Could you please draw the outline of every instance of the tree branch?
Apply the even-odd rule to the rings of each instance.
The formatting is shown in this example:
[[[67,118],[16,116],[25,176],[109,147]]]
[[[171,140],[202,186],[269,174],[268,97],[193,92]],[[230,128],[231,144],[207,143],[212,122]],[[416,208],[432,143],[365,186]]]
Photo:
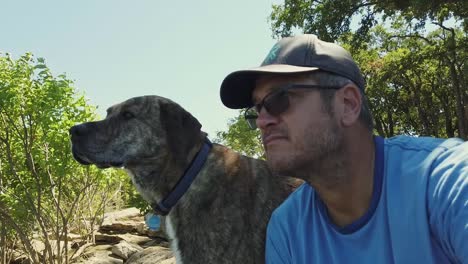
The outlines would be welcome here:
[[[417,34],[410,34],[406,35],[393,35],[389,36],[390,39],[395,38],[418,38],[423,40],[429,44],[432,45],[434,45],[434,43],[430,40],[427,38]]]
[[[6,210],[4,205],[0,201],[0,219],[2,219],[2,222],[5,223],[13,228],[16,232],[20,238],[27,251],[30,258],[32,258],[33,263],[40,263],[37,258],[37,254],[32,245],[29,238],[26,233],[24,233],[21,227],[19,227]]]
[[[451,32],[454,33],[454,29],[449,27],[444,26],[442,23],[440,23],[433,21],[432,24],[436,25],[442,28],[443,29]]]

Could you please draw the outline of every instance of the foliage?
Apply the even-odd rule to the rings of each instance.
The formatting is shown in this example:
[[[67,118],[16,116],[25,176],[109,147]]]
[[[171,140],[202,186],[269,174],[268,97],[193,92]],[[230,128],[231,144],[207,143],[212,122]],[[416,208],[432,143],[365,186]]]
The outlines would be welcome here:
[[[318,35],[323,40],[338,42],[352,52],[353,56],[360,66],[367,80],[367,92],[375,120],[377,132],[382,135],[387,136],[403,133],[409,134],[468,138],[468,82],[466,78],[468,71],[467,59],[468,47],[468,2],[464,1],[417,0],[405,1],[398,0],[374,2],[359,0],[340,1],[336,0],[285,0],[283,5],[274,5],[271,15],[273,34],[277,36],[286,36],[297,30]],[[353,19],[360,21],[354,31],[351,26]]]
[[[251,130],[243,116],[243,112],[239,112],[239,116],[230,120],[228,124],[228,131],[221,131],[217,132],[217,138],[215,142],[223,144],[245,155],[254,157],[259,158],[264,158],[264,152],[263,147],[261,143],[261,137],[258,130]]]
[[[367,50],[361,50],[354,55],[367,79],[367,88],[366,92],[369,98],[378,134],[389,137],[398,134],[412,134],[442,137],[462,136],[456,128],[459,121],[457,117],[457,108],[455,104],[457,100],[453,85],[446,80],[451,80],[450,67],[443,59],[444,54],[443,31],[439,30],[435,31],[426,38],[395,38],[393,34],[389,34],[383,27],[377,27],[373,30],[372,39]],[[462,37],[462,32],[458,32],[457,36]]]
[[[133,185],[130,179],[127,179],[124,183],[124,188],[123,186],[124,194],[123,200],[125,203],[125,207],[134,207],[138,209],[142,215],[145,215],[150,212],[153,212],[153,210],[146,200],[144,200]]]
[[[356,41],[365,42],[369,30],[378,23],[380,19],[384,20],[388,18],[393,18],[398,15],[408,24],[415,20],[414,29],[422,29],[428,20],[439,23],[441,23],[451,18],[462,20],[466,29],[468,25],[468,3],[463,1],[419,0],[411,0],[407,1],[399,0],[383,1],[349,0],[344,1],[338,0],[285,0],[283,5],[273,5],[273,10],[270,16],[274,36],[287,36],[291,35],[293,29],[302,29],[302,31],[316,34],[322,39],[328,41],[334,41],[343,35],[351,31],[351,24],[353,19],[359,20],[359,26],[356,32]]]
[[[68,130],[74,124],[95,119],[94,108],[88,105],[83,96],[75,96],[76,92],[71,82],[65,75],[53,76],[42,58],[35,59],[31,54],[26,54],[15,60],[8,55],[0,57],[0,216],[1,240],[3,252],[0,258],[4,258],[6,250],[11,249],[13,241],[18,237],[23,245],[23,249],[33,263],[67,263],[72,256],[69,251],[70,245],[67,237],[70,231],[78,232],[85,238],[91,239],[94,228],[112,197],[120,195],[122,173],[98,170],[92,167],[84,167],[75,162],[71,155]],[[45,250],[37,253],[31,242],[32,237],[45,243]]]
[[[331,0],[285,0],[283,4],[273,5],[270,19],[274,36],[289,36],[295,31],[315,34],[325,41],[336,41],[352,52],[354,58],[360,66],[367,83],[366,92],[374,118],[376,133],[382,136],[389,137],[400,134],[427,136],[468,138],[468,81],[466,77],[468,73],[468,1],[417,0],[403,1],[399,0],[381,1],[349,0],[345,1]],[[241,113],[230,121],[228,131],[216,133],[220,142],[247,155],[264,157],[258,133],[248,129]],[[354,31],[351,26],[353,19],[360,21]],[[436,29],[426,33],[428,22]]]

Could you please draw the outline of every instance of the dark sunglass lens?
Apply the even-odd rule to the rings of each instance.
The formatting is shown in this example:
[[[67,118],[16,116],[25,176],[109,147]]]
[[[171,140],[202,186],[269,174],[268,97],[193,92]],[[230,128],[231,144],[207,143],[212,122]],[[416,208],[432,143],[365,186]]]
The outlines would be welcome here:
[[[263,106],[261,103],[260,104],[256,104],[255,106],[251,108],[252,111],[256,111],[257,114],[260,113]]]
[[[287,92],[287,91],[282,90],[284,91],[279,91],[270,95],[269,97],[264,100],[264,106],[269,113],[276,116],[286,111],[289,106],[289,98]]]

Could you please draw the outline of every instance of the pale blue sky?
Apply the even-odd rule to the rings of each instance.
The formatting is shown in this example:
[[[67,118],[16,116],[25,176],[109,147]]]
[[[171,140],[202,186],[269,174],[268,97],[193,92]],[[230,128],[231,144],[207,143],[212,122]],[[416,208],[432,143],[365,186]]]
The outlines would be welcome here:
[[[280,0],[201,0],[195,1],[125,0],[82,0],[78,1],[50,0],[39,1],[11,0],[0,0],[0,52],[12,54],[15,58],[26,52],[31,52],[37,57],[43,57],[54,74],[66,73],[69,78],[75,81],[75,87],[84,92],[90,103],[99,106],[98,112],[104,116],[105,109],[113,104],[135,96],[154,94],[170,98],[180,104],[198,118],[206,132],[214,139],[216,131],[225,130],[228,119],[237,115],[237,111],[224,108],[219,98],[219,86],[224,77],[231,72],[241,68],[258,66],[275,42],[271,35],[270,25],[267,19],[273,3],[280,3]]]

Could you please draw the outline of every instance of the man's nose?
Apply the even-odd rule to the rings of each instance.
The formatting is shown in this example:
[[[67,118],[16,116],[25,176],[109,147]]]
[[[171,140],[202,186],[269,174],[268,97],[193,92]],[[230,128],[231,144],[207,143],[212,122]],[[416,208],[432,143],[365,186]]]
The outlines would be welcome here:
[[[256,124],[259,129],[262,130],[263,130],[270,126],[275,125],[278,123],[279,118],[272,115],[263,107],[258,114],[258,116],[256,120]]]

